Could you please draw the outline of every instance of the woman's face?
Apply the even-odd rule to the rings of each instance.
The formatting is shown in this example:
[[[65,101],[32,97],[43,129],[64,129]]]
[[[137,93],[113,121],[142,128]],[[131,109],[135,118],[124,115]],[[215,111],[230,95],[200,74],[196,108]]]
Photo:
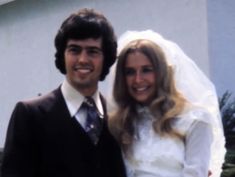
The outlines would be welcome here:
[[[129,54],[126,59],[125,68],[125,77],[127,85],[128,91],[132,98],[138,102],[144,104],[149,104],[153,99],[153,97],[156,92],[156,85],[155,70],[152,63],[150,61],[143,53],[137,51]]]

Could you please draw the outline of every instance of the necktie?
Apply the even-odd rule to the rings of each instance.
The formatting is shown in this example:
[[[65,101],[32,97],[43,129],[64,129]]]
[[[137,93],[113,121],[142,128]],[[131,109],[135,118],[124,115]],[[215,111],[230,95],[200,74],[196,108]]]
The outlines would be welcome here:
[[[94,100],[90,97],[86,97],[85,101],[84,101],[82,106],[87,112],[87,116],[85,126],[85,131],[86,131],[93,142],[95,144],[97,144],[100,134],[102,127],[102,120],[99,116],[98,111],[95,104]]]

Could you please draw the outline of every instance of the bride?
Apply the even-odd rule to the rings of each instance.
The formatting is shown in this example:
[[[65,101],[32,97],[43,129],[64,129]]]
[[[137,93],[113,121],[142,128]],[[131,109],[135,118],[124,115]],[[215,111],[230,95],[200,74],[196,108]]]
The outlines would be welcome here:
[[[128,177],[206,177],[209,175],[213,177],[219,177],[224,156],[224,139],[218,105],[217,97],[214,86],[190,58],[186,56],[182,50],[174,43],[165,39],[160,35],[150,30],[145,31],[129,31],[123,34],[119,41],[119,53],[118,60],[110,76],[110,80],[115,77],[113,85],[113,94],[108,101],[112,112],[109,123],[110,129],[122,148]]]

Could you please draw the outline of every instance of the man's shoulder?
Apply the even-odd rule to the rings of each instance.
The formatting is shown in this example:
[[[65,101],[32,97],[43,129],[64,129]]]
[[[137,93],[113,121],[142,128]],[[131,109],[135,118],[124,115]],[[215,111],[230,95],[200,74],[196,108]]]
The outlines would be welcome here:
[[[33,107],[37,108],[35,107],[46,107],[44,108],[51,106],[55,103],[60,101],[63,98],[60,88],[58,88],[54,90],[47,93],[31,99],[23,100],[18,102],[17,105],[24,105],[24,106],[33,108]]]

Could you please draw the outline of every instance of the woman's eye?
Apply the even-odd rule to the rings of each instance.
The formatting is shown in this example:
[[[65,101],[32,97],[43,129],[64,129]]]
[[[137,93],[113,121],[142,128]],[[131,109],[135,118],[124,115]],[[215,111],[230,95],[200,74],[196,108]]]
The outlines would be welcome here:
[[[137,72],[133,69],[127,68],[125,71],[125,75],[128,76],[132,76]]]
[[[144,73],[148,73],[153,72],[153,68],[151,67],[146,67],[142,69],[143,74]]]

